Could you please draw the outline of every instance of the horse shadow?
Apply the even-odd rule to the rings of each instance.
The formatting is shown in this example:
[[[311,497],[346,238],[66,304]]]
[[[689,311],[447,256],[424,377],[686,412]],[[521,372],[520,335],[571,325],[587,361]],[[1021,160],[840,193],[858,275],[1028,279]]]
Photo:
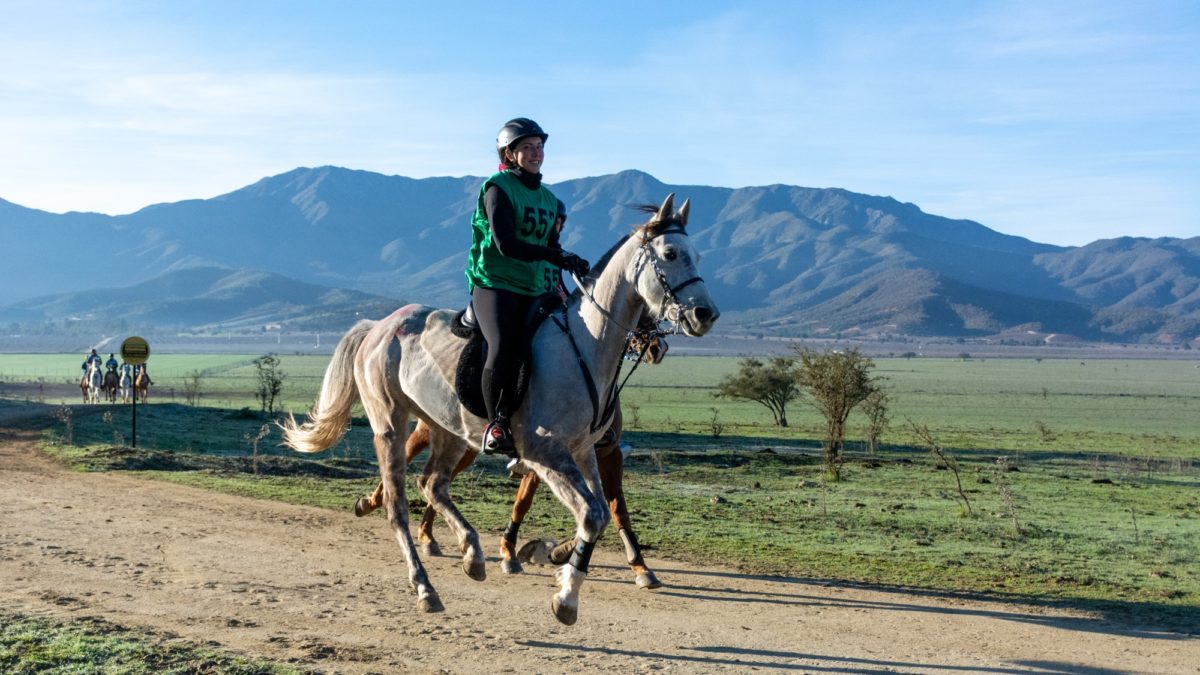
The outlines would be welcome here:
[[[656,567],[667,586],[651,593],[707,603],[773,604],[816,609],[843,608],[869,610],[875,612],[919,612],[950,616],[979,617],[1040,625],[1068,631],[1150,639],[1171,643],[1194,640],[1196,635],[1141,623],[1125,624],[1116,614],[1138,610],[1140,616],[1152,616],[1154,603],[1117,603],[1142,606],[1119,608],[1090,617],[1048,616],[1043,613],[1046,607],[1089,609],[1079,602],[1030,603],[1027,598],[1010,597],[865,584],[853,584],[813,579]],[[828,673],[954,672],[1006,675],[1020,673],[1115,675],[1126,671],[1051,660],[1015,659],[1002,666],[982,666],[952,663],[925,663],[897,660],[850,657],[833,653],[754,649],[717,644],[680,647],[678,652],[633,650],[563,642],[524,640],[517,644],[543,650],[584,655],[591,653],[668,663],[685,669],[714,670],[733,668]],[[898,597],[894,599],[854,599],[810,591],[805,588],[854,588],[878,594],[972,602],[973,606],[942,604],[922,604]],[[593,583],[629,585],[623,566],[595,564],[591,567],[614,572],[589,579]],[[1193,627],[1200,625],[1200,609],[1193,609],[1182,625]],[[745,590],[739,582],[769,583],[771,590]],[[687,578],[706,578],[710,585],[688,585]]]
[[[825,654],[712,646],[684,648],[696,654],[639,651],[535,640],[523,640],[516,643],[533,648],[569,652],[625,656],[641,660],[654,659],[686,666],[700,667],[799,671],[807,673],[857,673],[938,672],[1028,675],[1031,671],[1046,674],[1123,675],[1126,671],[1103,668],[1083,667],[1073,663],[1038,660],[1016,660],[1011,667],[969,666],[958,664],[933,664],[880,659],[868,659]],[[811,663],[792,663],[780,662],[772,659],[785,659],[789,661],[817,661],[839,665],[815,665]]]
[[[706,602],[787,605],[799,607],[865,609],[875,611],[917,612],[953,616],[971,616],[1034,624],[1083,633],[1097,633],[1174,642],[1193,640],[1200,635],[1200,607],[1182,607],[1151,602],[1111,601],[1094,601],[1085,599],[1041,600],[1015,595],[991,594],[833,581],[825,579],[768,576],[729,572],[655,567],[666,583],[656,594]],[[920,604],[902,600],[866,600],[838,597],[805,591],[803,587],[855,589],[888,595],[926,598],[958,602],[967,601],[983,607],[937,604]],[[678,581],[688,577],[700,577],[730,581],[730,585],[689,585]],[[739,581],[751,581],[770,584],[781,590],[749,591],[735,584]],[[1043,613],[1047,609],[1071,610],[1088,612],[1094,616],[1054,616]],[[596,583],[626,584],[625,579],[615,578],[595,578]],[[623,571],[624,567],[592,564],[593,568]]]

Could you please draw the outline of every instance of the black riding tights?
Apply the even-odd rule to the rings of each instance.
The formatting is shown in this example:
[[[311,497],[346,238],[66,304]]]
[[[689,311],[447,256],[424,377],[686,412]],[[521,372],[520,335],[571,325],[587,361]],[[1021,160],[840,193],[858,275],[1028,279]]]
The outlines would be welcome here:
[[[529,340],[527,333],[529,311],[537,298],[508,291],[476,286],[472,293],[472,304],[478,324],[488,346],[488,352],[482,375],[482,392],[489,419],[494,421],[498,417],[510,418],[513,413],[520,363]]]

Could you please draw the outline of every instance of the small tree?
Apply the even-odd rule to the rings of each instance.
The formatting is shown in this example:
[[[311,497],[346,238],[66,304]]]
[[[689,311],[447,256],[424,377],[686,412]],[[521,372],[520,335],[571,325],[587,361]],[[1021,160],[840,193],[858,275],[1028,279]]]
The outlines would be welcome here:
[[[874,364],[871,359],[861,354],[856,348],[846,351],[826,351],[821,353],[805,348],[797,347],[796,351],[800,359],[797,380],[801,387],[810,395],[807,400],[821,413],[825,421],[824,449],[826,468],[832,480],[839,481],[846,422],[851,411],[879,388],[871,374]]]
[[[876,453],[879,447],[881,436],[891,421],[888,415],[890,401],[888,393],[883,388],[877,388],[866,397],[862,403],[862,411],[866,416],[868,421],[867,434],[868,451],[872,454]]]
[[[908,420],[911,430],[918,440],[926,445],[933,457],[937,460],[941,461],[944,466],[952,472],[955,478],[957,491],[963,505],[963,516],[972,516],[972,508],[967,494],[962,485],[961,477],[957,461],[936,441],[926,425],[919,425],[911,420]]]
[[[254,360],[257,378],[257,389],[255,396],[260,402],[262,411],[269,413],[275,413],[275,405],[281,391],[283,381],[286,377],[280,368],[280,359],[275,353],[269,353]]]
[[[766,362],[756,358],[746,358],[741,360],[739,370],[735,373],[724,378],[719,382],[714,396],[752,401],[760,403],[771,411],[776,425],[782,427],[788,427],[786,412],[787,404],[798,396],[800,392],[797,382],[795,360],[790,357],[774,357]]]
[[[183,383],[183,387],[185,398],[189,405],[196,405],[200,396],[202,373],[198,370],[193,370],[185,375]]]

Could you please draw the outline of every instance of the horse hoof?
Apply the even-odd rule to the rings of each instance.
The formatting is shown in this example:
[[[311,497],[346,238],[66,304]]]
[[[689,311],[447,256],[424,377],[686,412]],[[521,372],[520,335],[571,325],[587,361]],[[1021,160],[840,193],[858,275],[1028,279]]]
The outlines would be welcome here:
[[[575,548],[575,544],[574,540],[568,540],[552,548],[549,552],[547,556],[550,563],[556,565],[560,565],[567,564]]]
[[[421,553],[422,557],[430,557],[441,556],[442,554],[439,544],[435,541],[433,541],[422,544]]]
[[[636,576],[636,584],[638,588],[647,589],[657,589],[663,586],[662,583],[651,570]]]
[[[523,573],[523,568],[520,562],[515,559],[506,559],[501,561],[501,569],[504,574],[518,574]]]
[[[354,505],[354,512],[357,517],[362,517],[368,514],[374,510],[374,508],[370,506],[369,502],[367,498],[359,498]]]
[[[553,541],[547,540],[531,540],[521,547],[517,553],[517,561],[542,565],[552,562],[550,554],[557,544]]]
[[[486,578],[486,564],[482,561],[473,560],[469,561],[464,561],[463,566],[464,570],[469,577],[476,581],[484,581]]]
[[[428,597],[420,599],[418,603],[419,610],[424,613],[436,613],[444,611],[444,606],[437,596],[428,596]]]
[[[556,595],[552,600],[552,610],[556,618],[560,623],[570,626],[576,623],[578,616],[578,608],[575,606],[570,606],[560,603],[559,599]]]

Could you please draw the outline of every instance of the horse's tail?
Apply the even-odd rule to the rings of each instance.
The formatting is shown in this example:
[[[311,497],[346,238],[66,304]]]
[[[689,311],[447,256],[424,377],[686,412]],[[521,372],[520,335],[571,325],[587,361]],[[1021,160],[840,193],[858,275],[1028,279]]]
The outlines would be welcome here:
[[[298,424],[292,415],[279,424],[282,430],[284,445],[300,452],[310,453],[322,451],[330,447],[344,435],[348,425],[352,406],[359,399],[354,376],[354,363],[356,355],[363,341],[376,322],[372,320],[360,320],[338,342],[326,371],[318,397],[308,415],[308,420],[302,424]]]

